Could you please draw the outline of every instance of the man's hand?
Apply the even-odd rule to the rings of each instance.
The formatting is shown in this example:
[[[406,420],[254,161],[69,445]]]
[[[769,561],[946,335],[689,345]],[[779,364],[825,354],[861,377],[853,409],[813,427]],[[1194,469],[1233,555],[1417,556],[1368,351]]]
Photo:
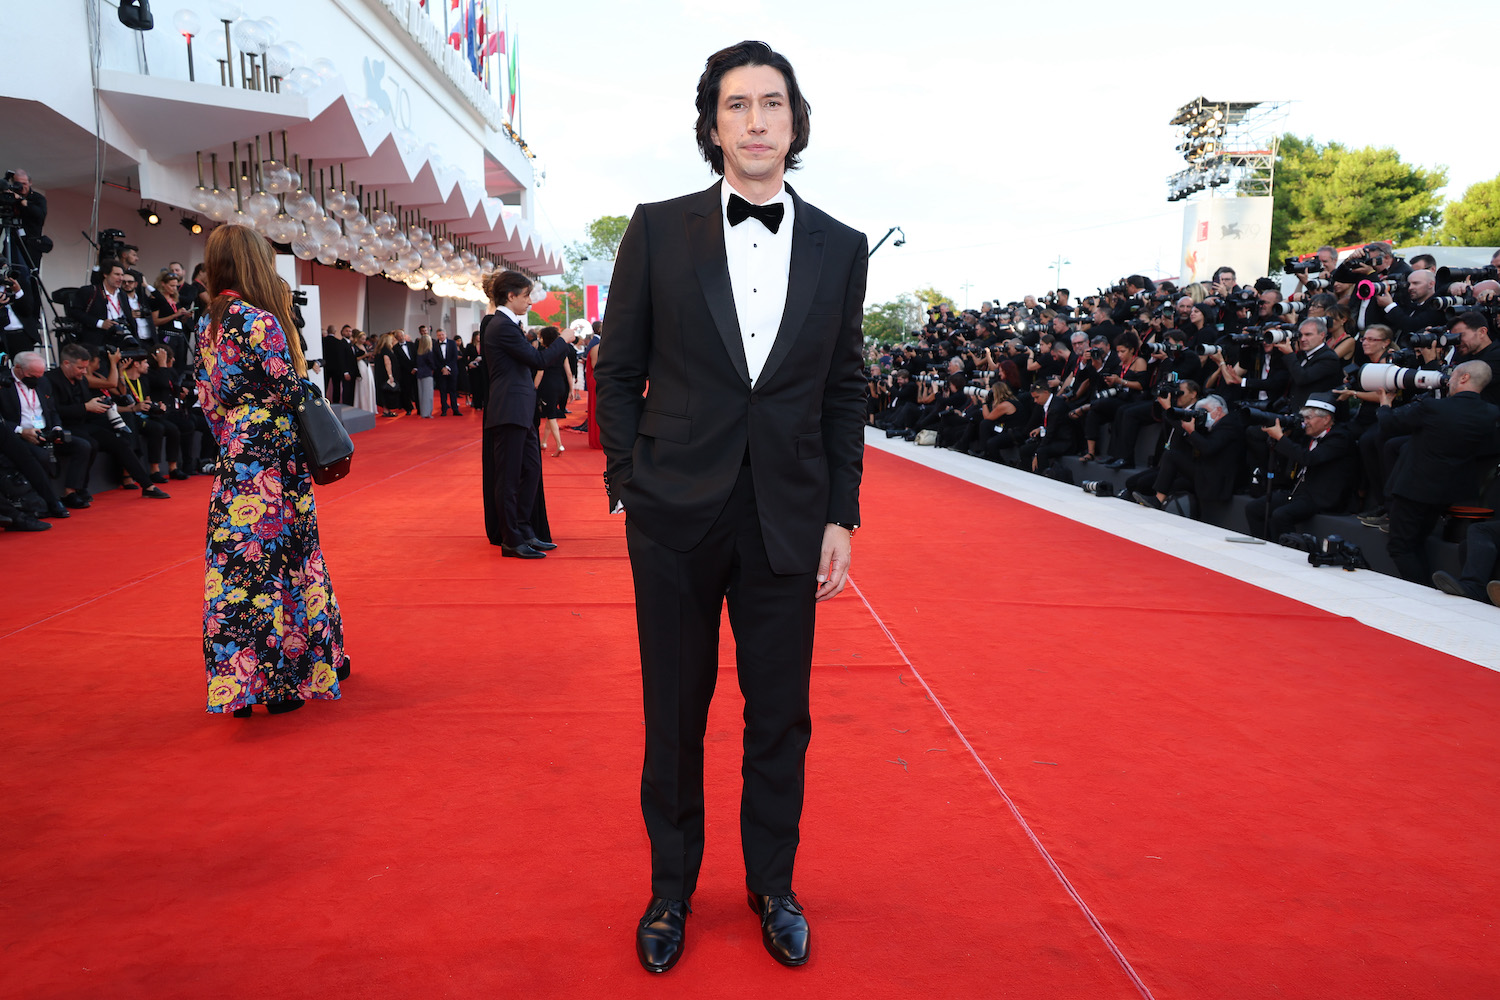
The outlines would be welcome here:
[[[1389,407],[1392,402],[1392,395],[1387,389],[1381,389],[1377,391],[1378,405],[1384,407]]]
[[[36,428],[29,426],[22,426],[19,432],[21,437],[29,443],[36,445],[40,445],[40,436]]]
[[[1196,420],[1185,420],[1180,422],[1181,426],[1185,433],[1191,434],[1196,432],[1198,425]]]
[[[841,526],[829,523],[825,527],[817,578],[816,602],[821,602],[837,596],[844,588],[847,581],[852,552],[851,533]]]
[[[1296,349],[1295,345],[1290,342],[1280,342],[1273,345],[1276,350],[1283,354],[1290,354]]]
[[[1392,305],[1394,301],[1393,297],[1388,292],[1383,292],[1375,297],[1375,302],[1380,308],[1385,309]]]
[[[86,410],[91,413],[100,414],[107,412],[110,405],[110,401],[107,397],[97,396],[88,400],[84,405]]]
[[[1274,440],[1279,441],[1284,435],[1284,431],[1279,420],[1265,430],[1267,436]]]

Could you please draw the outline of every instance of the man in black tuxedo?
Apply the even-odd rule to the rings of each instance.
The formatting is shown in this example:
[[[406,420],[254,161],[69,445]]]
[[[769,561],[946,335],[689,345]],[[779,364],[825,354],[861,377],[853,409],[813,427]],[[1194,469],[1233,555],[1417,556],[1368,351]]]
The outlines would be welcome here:
[[[130,329],[132,322],[125,312],[125,306],[119,294],[126,274],[124,266],[117,260],[109,259],[100,263],[101,282],[92,287],[81,327],[77,337],[80,342],[97,348],[112,340],[116,335],[135,332]]]
[[[47,441],[62,428],[62,421],[52,397],[50,386],[44,377],[46,366],[42,355],[32,351],[24,351],[14,357],[12,377],[0,380],[0,455],[11,462],[47,505],[48,511],[43,517],[67,518],[72,505],[87,506],[79,500],[64,504],[55,491],[45,469]],[[83,443],[75,441],[55,444],[54,449],[63,463],[65,481],[72,487],[85,481],[92,452]]]
[[[531,520],[541,481],[541,458],[537,427],[536,373],[566,355],[577,335],[565,330],[551,346],[541,351],[528,342],[521,325],[529,309],[532,281],[515,271],[497,271],[491,279],[488,291],[496,313],[485,318],[481,335],[489,379],[488,398],[484,410],[482,477],[485,499],[486,532],[491,544],[500,545],[503,556],[539,559],[558,546],[538,537]]]
[[[406,414],[410,415],[417,406],[417,380],[416,345],[405,331],[398,331],[398,341],[395,357],[399,367],[398,380],[401,392],[401,405]],[[419,336],[427,330],[423,325],[419,330]]]
[[[1070,404],[1061,394],[1054,394],[1046,383],[1038,382],[1032,386],[1031,393],[1034,405],[1027,428],[1028,438],[1021,446],[1021,467],[1043,475],[1058,458],[1078,451],[1077,422],[1069,418]]]
[[[1250,534],[1274,541],[1317,513],[1341,511],[1356,483],[1357,459],[1355,441],[1346,427],[1335,423],[1336,405],[1331,394],[1320,393],[1309,398],[1299,412],[1304,421],[1301,431],[1289,433],[1277,422],[1265,430],[1274,452],[1289,462],[1292,485],[1289,491],[1274,490],[1271,496],[1253,499],[1245,508]],[[1271,513],[1267,519],[1267,503]]]
[[[664,972],[678,960],[704,850],[703,737],[717,673],[720,614],[727,597],[745,709],[741,834],[750,904],[760,918],[763,942],[776,960],[793,967],[807,961],[809,931],[792,886],[811,724],[809,690],[816,604],[844,589],[859,510],[865,393],[860,354],[868,240],[805,201],[783,182],[808,139],[808,110],[789,62],[763,43],[746,41],[711,55],[697,87],[697,144],[722,181],[699,193],[637,208],[619,249],[597,372],[597,412],[612,497],[623,503],[635,588],[646,725],[641,807],[651,844],[652,900],[637,927],[637,956],[647,971]]]
[[[1389,519],[1388,552],[1405,580],[1423,583],[1430,581],[1425,552],[1426,537],[1449,505],[1477,498],[1482,469],[1500,450],[1499,409],[1480,395],[1491,382],[1492,370],[1484,360],[1469,360],[1453,369],[1447,398],[1423,397],[1408,405],[1392,410],[1389,393],[1382,393],[1378,419],[1388,437],[1411,434],[1386,485]]]
[[[434,379],[441,403],[441,415],[447,415],[450,409],[454,415],[460,415],[457,394],[460,359],[457,341],[449,340],[444,330],[440,328],[436,332],[434,347],[436,356],[434,360]]]
[[[1475,360],[1485,362],[1490,368],[1491,378],[1481,391],[1482,399],[1494,405],[1500,405],[1500,345],[1490,338],[1490,321],[1484,313],[1477,310],[1470,310],[1456,318],[1451,327],[1451,332],[1460,338],[1460,355],[1464,361]]]

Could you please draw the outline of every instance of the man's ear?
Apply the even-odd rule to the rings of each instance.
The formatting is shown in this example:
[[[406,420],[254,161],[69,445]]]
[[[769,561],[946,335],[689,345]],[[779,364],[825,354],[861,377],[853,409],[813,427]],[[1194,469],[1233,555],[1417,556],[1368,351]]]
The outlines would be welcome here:
[[[716,127],[712,127],[710,133],[711,140],[715,146],[723,147],[722,146]]]

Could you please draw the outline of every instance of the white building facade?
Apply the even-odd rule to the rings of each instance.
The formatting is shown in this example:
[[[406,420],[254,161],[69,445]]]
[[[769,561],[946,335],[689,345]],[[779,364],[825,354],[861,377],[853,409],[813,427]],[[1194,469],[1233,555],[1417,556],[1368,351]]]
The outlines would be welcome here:
[[[282,273],[312,299],[306,340],[313,356],[320,352],[313,326],[349,324],[373,332],[439,325],[466,337],[483,314],[477,283],[493,267],[512,267],[537,277],[562,272],[561,255],[534,232],[535,161],[506,117],[494,80],[504,58],[489,58],[487,86],[464,53],[451,48],[443,18],[448,0],[180,0],[151,8],[155,26],[146,32],[125,26],[116,0],[23,0],[7,6],[8,58],[0,83],[0,160],[6,169],[24,169],[49,202],[45,233],[56,246],[42,261],[41,275],[49,290],[85,284],[98,256],[90,241],[102,230],[117,229],[142,252],[138,266],[149,280],[171,261],[198,264],[208,231],[223,220],[251,223],[283,247]],[[143,208],[161,220],[148,225]]]

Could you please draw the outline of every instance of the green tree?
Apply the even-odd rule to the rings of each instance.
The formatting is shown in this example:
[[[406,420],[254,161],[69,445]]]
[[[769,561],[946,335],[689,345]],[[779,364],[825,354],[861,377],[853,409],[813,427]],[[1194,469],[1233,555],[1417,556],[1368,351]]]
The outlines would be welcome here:
[[[629,222],[628,216],[603,216],[591,221],[586,228],[587,241],[575,241],[566,245],[563,252],[566,268],[561,276],[542,283],[542,287],[559,292],[566,302],[564,318],[577,318],[584,315],[584,294],[580,264],[586,259],[602,260],[614,258]],[[528,322],[539,323],[540,319],[533,313],[528,318]]]
[[[1404,243],[1437,227],[1442,215],[1437,191],[1447,183],[1446,167],[1429,169],[1402,162],[1398,153],[1391,147],[1354,149],[1335,142],[1325,144],[1288,134],[1281,138],[1275,166],[1270,266],[1274,272],[1287,255],[1307,253],[1326,243],[1336,246],[1381,239]]]
[[[1471,185],[1460,200],[1447,204],[1444,213],[1444,223],[1441,233],[1443,242],[1467,246],[1489,247],[1500,246],[1500,176],[1496,178]]]
[[[910,331],[920,326],[921,309],[911,294],[903,294],[893,301],[869,306],[865,309],[863,330],[866,341],[886,345],[904,340]]]
[[[930,286],[916,289],[914,293],[916,299],[922,303],[922,307],[924,314],[927,309],[934,308],[944,302],[952,303],[952,298],[939,291],[935,287]]]

